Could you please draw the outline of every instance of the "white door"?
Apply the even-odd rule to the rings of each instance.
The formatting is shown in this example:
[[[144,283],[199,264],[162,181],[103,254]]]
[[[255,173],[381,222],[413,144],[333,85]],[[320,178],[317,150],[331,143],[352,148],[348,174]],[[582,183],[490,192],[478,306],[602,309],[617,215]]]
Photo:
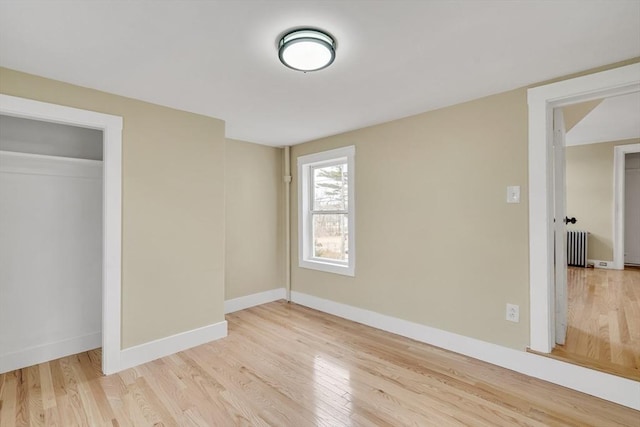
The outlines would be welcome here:
[[[561,345],[565,343],[567,327],[567,286],[566,233],[566,200],[565,193],[566,189],[565,160],[565,130],[563,112],[561,108],[555,108],[554,113],[554,202],[555,226],[555,342]]]
[[[624,263],[640,265],[640,166],[640,153],[626,154],[626,163],[628,166],[625,170],[625,205],[624,232],[625,236],[624,241]]]

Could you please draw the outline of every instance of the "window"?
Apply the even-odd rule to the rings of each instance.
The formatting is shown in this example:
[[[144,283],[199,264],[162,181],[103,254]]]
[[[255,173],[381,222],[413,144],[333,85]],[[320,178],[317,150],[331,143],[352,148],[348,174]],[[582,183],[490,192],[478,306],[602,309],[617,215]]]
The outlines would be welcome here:
[[[349,147],[298,157],[299,229],[299,266],[301,267],[354,276],[355,270],[355,243],[354,236],[355,214],[354,191],[354,168],[355,146]]]

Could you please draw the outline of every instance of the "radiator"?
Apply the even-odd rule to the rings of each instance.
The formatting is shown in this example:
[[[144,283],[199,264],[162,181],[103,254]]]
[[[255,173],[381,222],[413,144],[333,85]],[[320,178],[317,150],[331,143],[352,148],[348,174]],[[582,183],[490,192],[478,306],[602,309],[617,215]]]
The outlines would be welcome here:
[[[587,252],[588,232],[584,231],[567,231],[567,265],[572,266],[587,267]]]

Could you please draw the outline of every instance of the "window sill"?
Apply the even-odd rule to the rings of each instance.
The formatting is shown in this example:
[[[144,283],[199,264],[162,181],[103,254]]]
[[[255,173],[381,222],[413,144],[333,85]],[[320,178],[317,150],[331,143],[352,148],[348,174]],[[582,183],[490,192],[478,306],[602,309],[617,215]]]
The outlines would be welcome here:
[[[348,265],[334,264],[329,262],[325,262],[314,260],[299,260],[299,267],[303,268],[316,270],[331,273],[342,275],[346,276],[355,277],[355,269],[354,265]]]

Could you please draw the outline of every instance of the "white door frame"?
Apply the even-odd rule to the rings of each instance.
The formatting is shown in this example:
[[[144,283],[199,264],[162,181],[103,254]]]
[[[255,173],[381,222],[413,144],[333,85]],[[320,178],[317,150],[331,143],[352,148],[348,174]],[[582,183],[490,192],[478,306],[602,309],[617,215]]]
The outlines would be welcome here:
[[[624,223],[625,201],[625,155],[628,153],[635,153],[640,152],[640,143],[636,143],[614,147],[614,229],[613,268],[621,270],[624,269]]]
[[[555,326],[553,322],[554,294],[554,277],[553,196],[553,109],[559,107],[609,96],[620,95],[640,91],[640,63],[622,67],[533,88],[528,90],[529,120],[529,229],[530,263],[530,349],[549,354],[555,345]]]
[[[102,289],[102,370],[104,374],[116,373],[120,366],[121,342],[121,210],[122,201],[121,190],[122,136],[122,117],[115,116],[53,104],[0,94],[0,114],[11,116],[96,129],[103,131],[103,262]]]

